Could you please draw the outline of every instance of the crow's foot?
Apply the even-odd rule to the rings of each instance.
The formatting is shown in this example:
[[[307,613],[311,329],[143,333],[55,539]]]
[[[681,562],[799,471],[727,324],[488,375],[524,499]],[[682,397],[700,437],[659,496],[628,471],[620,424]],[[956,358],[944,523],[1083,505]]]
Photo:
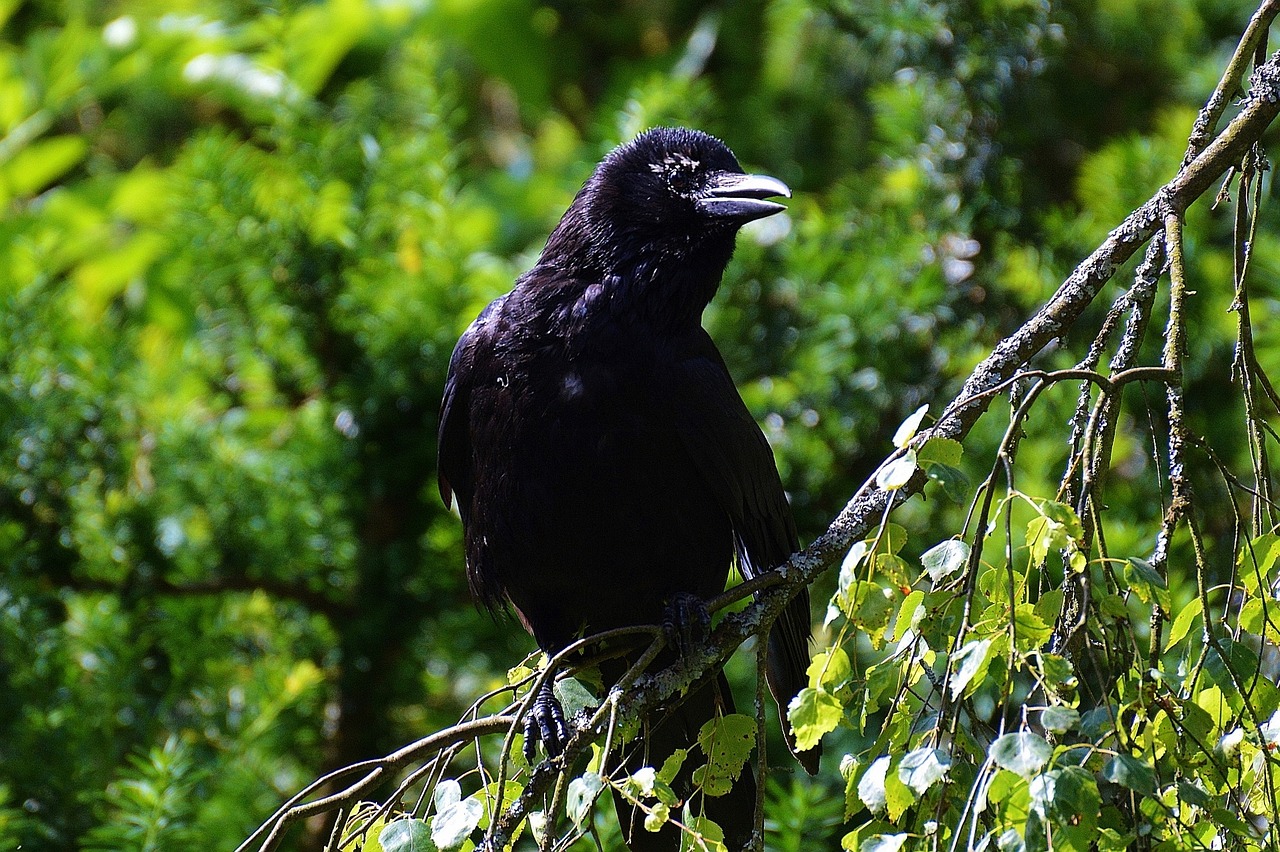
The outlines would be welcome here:
[[[549,757],[554,758],[562,753],[569,738],[567,726],[562,708],[554,693],[553,678],[549,676],[543,683],[529,711],[523,720],[524,742],[523,752],[526,760],[531,766],[534,762],[537,742],[541,741]]]
[[[662,626],[669,646],[682,657],[693,647],[705,639],[709,632],[711,620],[705,603],[699,596],[686,592],[679,592],[668,601],[665,609]]]

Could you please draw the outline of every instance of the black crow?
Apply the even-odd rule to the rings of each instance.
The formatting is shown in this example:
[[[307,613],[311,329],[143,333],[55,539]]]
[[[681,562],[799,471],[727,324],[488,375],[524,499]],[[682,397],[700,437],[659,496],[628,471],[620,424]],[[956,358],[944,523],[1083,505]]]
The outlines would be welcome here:
[[[746,174],[722,142],[697,130],[651,129],[608,154],[574,199],[532,269],[520,277],[512,291],[492,302],[462,335],[451,358],[439,428],[438,486],[447,505],[455,498],[464,524],[468,580],[475,598],[494,611],[510,604],[543,650],[552,655],[583,635],[621,626],[662,623],[689,596],[704,600],[723,591],[734,555],[747,578],[777,566],[798,548],[798,536],[769,445],[736,390],[727,368],[699,320],[719,285],[742,224],[786,209],[772,198],[791,194],[777,178]],[[704,721],[733,707],[722,673],[660,720],[651,720],[628,766],[660,765],[674,749],[690,746]],[[807,593],[795,599],[769,634],[767,677],[784,719],[787,702],[806,684],[810,614]],[[728,796],[704,798],[707,814],[724,828],[730,848],[741,848],[751,835],[755,782],[748,768]],[[554,754],[563,746],[563,717],[550,691],[540,697],[525,731]],[[619,799],[619,815],[632,850],[676,850],[679,833],[671,826],[656,834],[641,829],[636,814]],[[692,756],[675,785],[682,796],[691,794]],[[809,773],[817,770],[819,748],[796,754]]]

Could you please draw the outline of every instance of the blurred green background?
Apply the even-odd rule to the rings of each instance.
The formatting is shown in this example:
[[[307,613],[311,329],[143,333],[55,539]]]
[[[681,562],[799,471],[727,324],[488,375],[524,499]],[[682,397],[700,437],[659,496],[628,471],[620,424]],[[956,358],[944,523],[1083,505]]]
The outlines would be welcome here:
[[[722,137],[748,168],[781,177],[796,192],[788,213],[748,228],[706,322],[773,445],[806,541],[818,534],[886,451],[896,424],[925,401],[937,412],[992,344],[1021,321],[1125,214],[1176,172],[1195,111],[1212,89],[1254,6],[1233,0],[974,0],[954,3],[769,0],[765,2],[438,0],[300,2],[0,0],[0,849],[230,849],[287,797],[326,769],[378,754],[447,725],[533,648],[520,627],[479,614],[467,598],[458,522],[435,494],[436,411],[452,343],[482,306],[526,268],[592,166],[609,148],[654,124],[692,125]],[[1229,214],[1199,205],[1189,232],[1193,274],[1214,297],[1193,302],[1193,416],[1206,435],[1237,413],[1211,390],[1228,381],[1231,343]],[[843,785],[833,760],[814,782],[783,775],[770,793],[771,846],[816,849],[840,833]],[[1123,433],[1112,518],[1134,518],[1130,552],[1147,550],[1158,491],[1142,439]],[[1023,448],[1024,490],[1054,492],[1074,395],[1035,419]],[[1273,325],[1280,246],[1264,224],[1254,259],[1257,327]],[[939,498],[912,504],[898,522],[937,529],[915,552],[955,529],[964,508]],[[965,457],[984,465],[1004,422],[980,425]],[[1258,332],[1264,367],[1280,368],[1280,339]],[[750,691],[751,659],[740,654],[729,674]],[[1218,448],[1229,459],[1248,451],[1237,439]]]

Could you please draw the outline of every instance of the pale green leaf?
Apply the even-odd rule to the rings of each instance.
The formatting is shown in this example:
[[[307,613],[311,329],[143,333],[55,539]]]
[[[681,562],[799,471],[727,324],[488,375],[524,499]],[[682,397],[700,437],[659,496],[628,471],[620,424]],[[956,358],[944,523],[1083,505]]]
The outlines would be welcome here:
[[[920,407],[902,422],[893,436],[893,445],[901,450],[906,447],[918,431],[920,424],[928,411],[929,405],[925,404]]]
[[[898,778],[918,795],[923,795],[932,785],[946,776],[951,764],[951,758],[940,749],[926,747],[915,749],[904,756],[898,768]]]
[[[1196,618],[1201,615],[1202,609],[1201,599],[1197,597],[1192,599],[1188,604],[1179,611],[1170,628],[1163,650],[1167,652],[1184,639],[1189,632]]]
[[[939,543],[921,555],[921,561],[934,584],[962,569],[968,562],[971,552],[971,547],[965,540],[952,538]]]
[[[843,717],[843,707],[839,700],[827,691],[806,686],[788,705],[788,718],[795,736],[797,748],[802,751],[811,748],[819,743],[823,735],[836,729]]]
[[[970,642],[957,651],[953,659],[954,670],[949,684],[953,699],[961,696],[972,683],[976,686],[985,672],[989,663],[989,653],[991,646],[991,639],[983,639]]]
[[[991,757],[997,765],[1025,777],[1033,775],[1041,770],[1048,762],[1052,755],[1052,746],[1042,737],[1030,732],[1021,731],[1000,736],[992,745],[990,751]]]

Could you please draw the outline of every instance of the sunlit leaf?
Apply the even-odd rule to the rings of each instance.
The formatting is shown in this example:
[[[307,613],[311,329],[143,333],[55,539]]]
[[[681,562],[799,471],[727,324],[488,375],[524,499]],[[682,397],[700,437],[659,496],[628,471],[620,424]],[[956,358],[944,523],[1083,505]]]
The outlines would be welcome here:
[[[1028,777],[1040,771],[1048,762],[1052,755],[1052,746],[1042,737],[1031,732],[1021,731],[1000,736],[991,746],[990,755],[997,765],[1024,777]]]
[[[891,761],[887,755],[878,758],[868,767],[858,784],[858,796],[866,807],[874,813],[881,813],[886,810],[887,804],[885,787],[886,779]]]
[[[949,684],[952,697],[957,698],[967,693],[971,686],[975,687],[979,684],[989,665],[989,652],[992,644],[990,639],[981,639],[969,642],[955,653],[953,660],[954,669]]]
[[[707,759],[703,765],[694,770],[692,781],[708,796],[722,796],[729,792],[734,782],[739,776],[755,745],[756,733],[756,723],[753,717],[742,714],[730,714],[709,720],[703,725],[698,734],[698,743]]]
[[[843,706],[837,698],[825,690],[806,687],[788,704],[788,719],[795,735],[797,748],[803,751],[813,747],[819,743],[823,735],[836,729],[843,717]]]
[[[910,837],[907,833],[900,833],[889,835],[880,834],[868,837],[859,848],[860,852],[899,852]]]
[[[903,456],[894,460],[879,470],[876,476],[876,483],[879,488],[887,490],[896,490],[906,485],[918,469],[915,453],[908,449]]]
[[[1185,639],[1195,621],[1200,615],[1202,610],[1201,599],[1197,597],[1192,599],[1188,604],[1180,609],[1170,628],[1164,644],[1164,651],[1167,652]]]
[[[903,757],[898,767],[898,778],[919,796],[924,794],[934,783],[946,777],[951,764],[951,758],[941,749],[924,747],[913,750]]]
[[[377,836],[377,841],[383,852],[435,852],[439,848],[433,840],[433,831],[424,820],[406,818],[396,820],[385,825]]]
[[[449,850],[459,847],[478,826],[484,812],[484,805],[475,798],[468,798],[439,809],[431,825],[431,840],[442,850]]]
[[[952,538],[945,540],[921,554],[921,562],[935,585],[945,578],[959,571],[967,564],[971,551],[970,545],[965,540]]]
[[[925,404],[921,406],[900,424],[893,437],[893,445],[901,450],[908,445],[918,430],[920,424],[928,411],[929,405]]]
[[[587,772],[581,776],[572,780],[568,787],[565,806],[567,814],[576,826],[581,827],[589,816],[593,804],[604,786],[603,780],[597,773]]]
[[[816,688],[825,688],[833,693],[840,687],[847,683],[852,674],[852,667],[848,654],[843,648],[836,646],[814,654],[807,670],[809,685]]]

